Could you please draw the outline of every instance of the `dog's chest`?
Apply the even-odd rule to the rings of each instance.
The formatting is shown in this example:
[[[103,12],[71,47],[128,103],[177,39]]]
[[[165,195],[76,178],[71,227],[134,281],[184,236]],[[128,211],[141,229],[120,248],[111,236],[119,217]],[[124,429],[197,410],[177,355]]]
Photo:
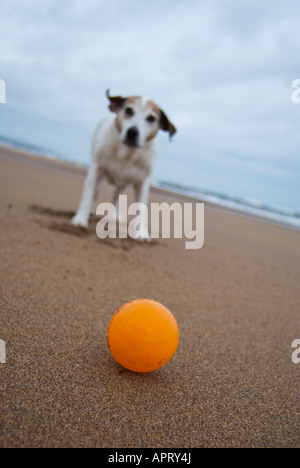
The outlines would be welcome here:
[[[126,184],[136,184],[141,182],[150,175],[152,169],[154,156],[150,150],[146,151],[143,149],[129,149],[125,147],[117,147],[119,148],[114,148],[107,152],[99,162],[99,168],[110,183],[118,186],[122,186]]]

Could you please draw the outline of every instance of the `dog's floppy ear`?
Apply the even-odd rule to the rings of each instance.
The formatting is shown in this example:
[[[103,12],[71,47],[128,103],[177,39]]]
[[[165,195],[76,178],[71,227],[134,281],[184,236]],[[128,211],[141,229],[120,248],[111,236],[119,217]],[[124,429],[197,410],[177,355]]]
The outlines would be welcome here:
[[[171,123],[165,113],[161,110],[160,109],[161,114],[160,119],[160,128],[164,131],[165,131],[169,132],[170,136],[170,138],[175,134],[177,130],[175,126]]]
[[[108,89],[107,88],[106,95],[110,102],[109,109],[113,112],[117,112],[121,109],[128,98],[120,97],[122,96],[117,96],[113,97],[109,95],[110,90]]]

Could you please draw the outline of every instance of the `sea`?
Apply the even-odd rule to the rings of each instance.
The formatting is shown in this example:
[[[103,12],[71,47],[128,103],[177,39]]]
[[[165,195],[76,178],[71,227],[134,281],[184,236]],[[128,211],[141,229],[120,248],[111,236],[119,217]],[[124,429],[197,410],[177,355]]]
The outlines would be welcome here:
[[[221,207],[227,209],[243,216],[249,216],[273,223],[282,225],[293,229],[300,230],[300,213],[291,209],[273,206],[262,202],[250,200],[239,197],[232,196],[225,193],[221,193],[211,190],[206,187],[199,187],[180,184],[174,182],[170,180],[163,180],[155,178],[151,183],[156,187],[191,197],[205,203],[209,203],[217,207]],[[78,164],[80,161],[75,161],[66,155],[57,153],[47,148],[30,144],[0,135],[0,145],[18,150],[52,159]]]

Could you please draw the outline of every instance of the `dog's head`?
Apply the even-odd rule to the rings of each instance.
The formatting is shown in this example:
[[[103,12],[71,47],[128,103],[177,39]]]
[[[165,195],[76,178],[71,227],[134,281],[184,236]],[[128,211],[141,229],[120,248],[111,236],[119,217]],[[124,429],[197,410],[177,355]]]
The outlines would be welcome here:
[[[107,92],[107,96],[110,102],[109,109],[117,114],[116,121],[116,125],[121,137],[122,142],[127,146],[136,147],[142,147],[148,142],[152,140],[160,129],[169,132],[171,138],[176,132],[176,128],[169,120],[165,113],[160,108],[156,103],[149,99],[138,96],[131,96],[126,98],[119,96],[113,97],[109,95],[109,89]]]

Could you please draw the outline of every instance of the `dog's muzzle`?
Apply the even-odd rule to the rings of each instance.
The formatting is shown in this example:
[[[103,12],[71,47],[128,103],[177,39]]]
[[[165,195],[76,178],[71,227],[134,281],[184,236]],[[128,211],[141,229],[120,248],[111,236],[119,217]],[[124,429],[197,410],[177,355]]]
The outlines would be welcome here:
[[[125,144],[126,144],[129,146],[138,146],[138,143],[139,131],[137,127],[130,127],[127,131],[125,140]]]

